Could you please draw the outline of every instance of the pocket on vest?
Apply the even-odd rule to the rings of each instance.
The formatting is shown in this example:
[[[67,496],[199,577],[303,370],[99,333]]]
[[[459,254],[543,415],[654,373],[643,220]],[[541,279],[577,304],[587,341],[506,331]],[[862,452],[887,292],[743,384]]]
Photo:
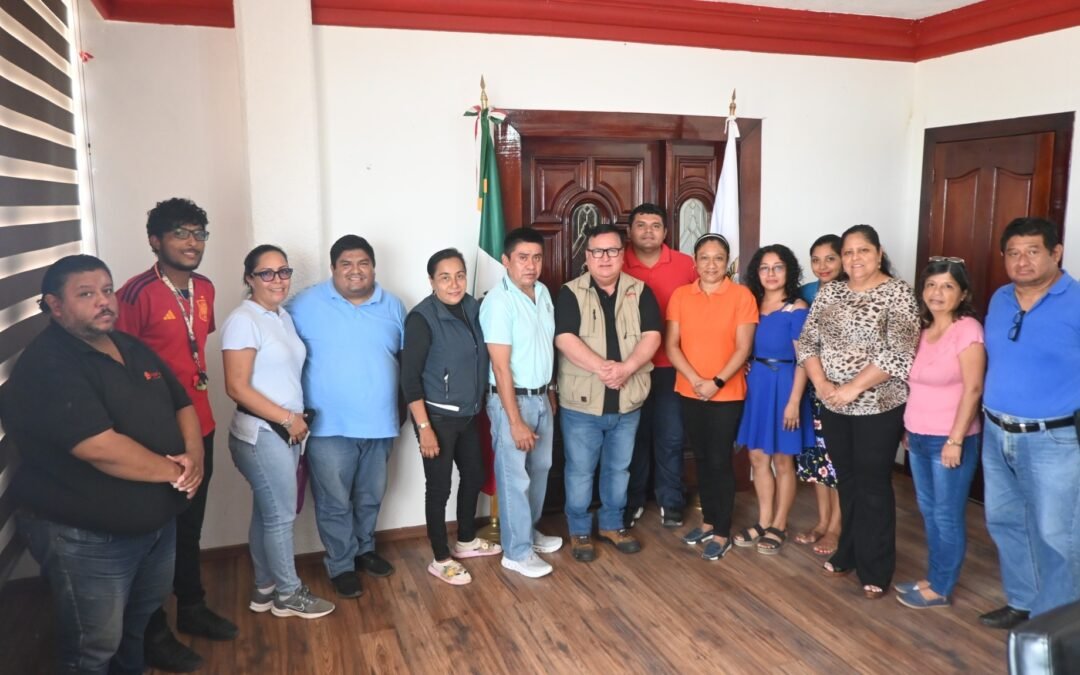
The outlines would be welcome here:
[[[575,406],[588,406],[593,400],[593,388],[594,378],[590,376],[583,376],[565,375],[560,380],[559,384],[560,390],[560,398],[564,397],[569,404]]]
[[[651,385],[651,378],[649,372],[643,372],[639,371],[630,377],[624,385],[622,391],[622,400],[623,404],[622,408],[629,412],[634,410],[642,406],[650,391]]]

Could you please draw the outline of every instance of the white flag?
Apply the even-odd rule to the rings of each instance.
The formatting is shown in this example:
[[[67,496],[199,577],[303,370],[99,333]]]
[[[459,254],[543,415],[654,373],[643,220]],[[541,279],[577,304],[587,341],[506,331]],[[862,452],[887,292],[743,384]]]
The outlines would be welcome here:
[[[734,117],[728,117],[727,122],[727,140],[710,223],[709,232],[723,235],[730,245],[729,275],[734,282],[739,282],[739,257],[740,247],[739,224],[739,192],[738,169],[736,149],[736,140],[739,136],[739,131]]]

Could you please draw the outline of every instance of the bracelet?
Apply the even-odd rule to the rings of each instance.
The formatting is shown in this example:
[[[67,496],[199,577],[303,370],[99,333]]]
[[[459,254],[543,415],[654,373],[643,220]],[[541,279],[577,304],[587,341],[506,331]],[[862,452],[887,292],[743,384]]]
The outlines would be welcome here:
[[[282,427],[289,431],[293,423],[294,419],[294,412],[289,412],[288,416],[280,423]]]

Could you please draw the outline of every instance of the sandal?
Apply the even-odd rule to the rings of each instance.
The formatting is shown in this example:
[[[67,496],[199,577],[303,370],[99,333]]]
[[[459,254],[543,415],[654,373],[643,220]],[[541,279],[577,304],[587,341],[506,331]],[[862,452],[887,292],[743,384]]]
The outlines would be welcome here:
[[[471,576],[464,566],[452,559],[444,563],[432,561],[428,567],[428,572],[437,578],[451,585],[458,586],[469,584],[472,580]]]
[[[766,531],[759,523],[742,530],[733,537],[733,542],[735,546],[744,547],[751,547],[755,545],[758,539],[765,535]]]
[[[867,599],[876,600],[881,599],[885,593],[885,589],[875,585],[867,584],[862,587],[864,595]]]
[[[826,532],[814,530],[799,533],[794,537],[794,541],[798,544],[803,545],[815,544],[826,535]]]
[[[836,552],[838,544],[838,538],[826,533],[818,543],[817,542],[813,548],[813,552],[817,555],[824,556],[830,556]]]
[[[759,538],[756,544],[756,548],[758,553],[766,555],[777,555],[787,538],[787,532],[773,527],[769,527],[765,529],[766,534]]]
[[[832,577],[840,577],[848,575],[853,571],[853,568],[842,568],[835,566],[830,562],[826,561],[822,567],[822,572],[825,576]]]

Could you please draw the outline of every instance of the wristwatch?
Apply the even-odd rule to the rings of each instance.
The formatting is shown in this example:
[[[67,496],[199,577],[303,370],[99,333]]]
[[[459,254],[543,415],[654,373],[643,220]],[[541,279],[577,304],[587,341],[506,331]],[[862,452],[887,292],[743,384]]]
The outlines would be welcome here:
[[[725,380],[717,376],[712,379],[714,383],[718,389],[722,389],[726,384]]]
[[[417,424],[418,429],[421,430],[428,428],[431,426],[430,422],[422,422]]]
[[[947,438],[946,443],[944,444],[951,446],[962,446],[962,441],[955,441],[951,438]]]

